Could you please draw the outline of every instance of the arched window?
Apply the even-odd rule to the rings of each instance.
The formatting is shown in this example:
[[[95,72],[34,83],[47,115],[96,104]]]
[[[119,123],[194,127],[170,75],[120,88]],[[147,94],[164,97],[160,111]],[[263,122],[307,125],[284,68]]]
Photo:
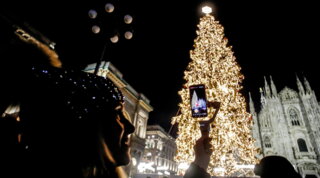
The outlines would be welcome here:
[[[301,152],[308,152],[308,150],[305,140],[304,140],[300,138],[300,139],[297,140],[298,145],[300,153]]]
[[[291,109],[289,110],[289,114],[291,121],[292,125],[295,126],[300,126],[300,124],[298,116],[297,111],[293,109]]]
[[[271,148],[272,146],[271,142],[269,137],[265,137],[264,144],[266,148]]]

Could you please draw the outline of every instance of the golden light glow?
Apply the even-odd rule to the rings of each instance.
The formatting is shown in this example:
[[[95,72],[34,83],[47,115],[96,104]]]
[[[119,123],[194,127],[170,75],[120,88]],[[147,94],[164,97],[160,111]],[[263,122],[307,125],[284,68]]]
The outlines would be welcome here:
[[[194,49],[190,51],[191,61],[183,75],[186,82],[184,87],[178,92],[182,100],[179,106],[181,111],[180,115],[172,118],[172,123],[178,123],[177,153],[175,158],[178,163],[191,163],[194,159],[194,154],[193,147],[196,141],[201,135],[197,120],[191,117],[188,86],[198,84],[206,84],[206,93],[208,101],[217,101],[221,102],[221,108],[212,126],[210,133],[210,137],[212,137],[213,152],[208,170],[211,175],[218,176],[253,176],[253,169],[242,168],[236,165],[251,165],[257,162],[255,156],[258,150],[254,145],[254,141],[251,134],[252,122],[250,115],[246,110],[246,104],[245,99],[239,91],[242,89],[241,83],[244,78],[240,71],[241,69],[236,60],[226,38],[224,36],[224,28],[216,21],[212,15],[208,14],[200,19],[200,23],[198,24],[197,37],[194,42]],[[209,116],[214,114],[214,109],[209,107],[208,112]]]
[[[203,8],[202,6],[202,12],[206,14],[210,14],[212,12],[212,8],[208,6],[204,6]]]

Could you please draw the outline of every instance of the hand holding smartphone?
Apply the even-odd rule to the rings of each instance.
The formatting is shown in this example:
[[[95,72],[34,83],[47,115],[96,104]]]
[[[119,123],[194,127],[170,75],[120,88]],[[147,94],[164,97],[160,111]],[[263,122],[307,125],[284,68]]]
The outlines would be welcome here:
[[[220,102],[208,102],[206,97],[206,93],[205,89],[206,89],[204,84],[201,84],[197,85],[192,85],[189,87],[190,97],[190,102],[192,117],[196,118],[203,117],[207,117],[208,115],[208,107],[212,107],[217,110],[219,110],[220,106]]]
[[[202,134],[206,133],[210,131],[210,122],[211,124],[214,120],[220,108],[221,104],[220,102],[210,102],[209,101],[208,106],[211,107],[215,108],[215,112],[212,117],[208,120],[204,121],[201,121],[199,122],[201,131]]]
[[[192,117],[196,118],[203,117],[207,117],[208,115],[208,107],[212,107],[215,109],[215,113],[213,115],[209,120],[205,120],[199,121],[202,138],[198,139],[203,141],[203,150],[207,153],[211,155],[212,152],[209,135],[210,129],[210,125],[214,120],[220,108],[220,102],[207,102],[206,94],[205,89],[205,85],[201,84],[197,85],[193,85],[189,87],[190,97],[190,102]]]

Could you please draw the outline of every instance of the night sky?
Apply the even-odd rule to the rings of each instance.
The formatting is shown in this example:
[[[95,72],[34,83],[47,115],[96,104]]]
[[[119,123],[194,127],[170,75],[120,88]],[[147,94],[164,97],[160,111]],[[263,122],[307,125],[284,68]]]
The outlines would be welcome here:
[[[306,77],[317,94],[320,95],[320,86],[318,78],[319,65],[315,64],[320,60],[318,55],[319,43],[319,13],[316,2],[303,1],[293,2],[289,1],[263,0],[256,1],[220,0],[208,1],[215,5],[214,10],[215,16],[225,28],[225,33],[245,76],[243,93],[248,101],[248,92],[251,92],[254,100],[259,103],[259,88],[264,85],[263,76],[272,76],[279,92],[285,85],[296,90],[296,74],[302,81],[302,76]],[[122,29],[129,28],[134,30],[134,38],[130,42],[120,38],[119,44],[108,44],[105,59],[112,62],[123,74],[124,79],[135,89],[149,98],[154,109],[150,114],[149,124],[159,124],[169,131],[171,117],[176,114],[180,97],[177,93],[183,85],[183,72],[190,60],[189,54],[196,36],[196,26],[199,21],[201,5],[204,1],[192,0],[139,1],[127,0],[121,2],[122,13],[128,12],[134,16],[133,25],[125,26],[114,22],[117,18],[104,16],[103,24],[108,24],[109,32],[117,28]],[[104,0],[98,3],[90,2],[77,2],[76,4],[54,1],[35,2],[31,1],[18,3],[17,1],[1,2],[0,10],[8,12],[16,17],[27,21],[50,39],[57,43],[56,48],[65,66],[80,69],[91,63],[96,62],[100,57],[104,40],[98,36],[94,36],[89,29],[94,22],[87,17],[88,10],[92,8],[103,8]]]

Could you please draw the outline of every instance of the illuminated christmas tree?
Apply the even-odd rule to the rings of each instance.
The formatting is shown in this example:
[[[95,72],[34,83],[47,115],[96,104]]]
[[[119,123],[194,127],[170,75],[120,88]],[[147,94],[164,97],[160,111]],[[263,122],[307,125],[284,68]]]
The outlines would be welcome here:
[[[211,102],[216,101],[221,102],[221,107],[215,120],[211,125],[210,137],[212,137],[213,152],[208,170],[211,175],[222,176],[253,175],[252,165],[258,161],[255,157],[257,150],[254,145],[254,141],[251,134],[252,122],[250,115],[246,110],[246,102],[244,96],[239,92],[242,88],[241,83],[244,78],[240,71],[241,69],[238,64],[230,46],[228,46],[228,41],[224,36],[224,28],[213,16],[208,13],[201,18],[198,25],[197,36],[194,42],[194,49],[190,51],[191,62],[188,65],[187,69],[184,73],[184,78],[186,82],[183,88],[179,91],[182,101],[179,105],[181,113],[172,119],[172,123],[178,123],[177,154],[175,158],[178,163],[191,163],[194,159],[194,154],[193,147],[196,141],[201,135],[198,121],[206,118],[192,118],[190,107],[190,99],[189,86],[203,83],[206,87],[207,100]],[[214,110],[213,108],[208,108],[208,118],[212,117]]]

